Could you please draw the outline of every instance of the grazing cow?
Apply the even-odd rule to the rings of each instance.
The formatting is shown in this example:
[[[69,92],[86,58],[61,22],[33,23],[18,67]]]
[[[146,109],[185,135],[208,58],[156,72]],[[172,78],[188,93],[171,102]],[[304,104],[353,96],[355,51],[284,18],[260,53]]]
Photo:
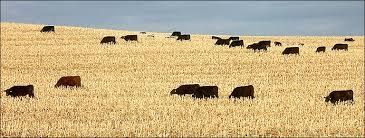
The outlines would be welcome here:
[[[140,34],[146,34],[146,32],[140,32]]]
[[[137,35],[128,35],[120,37],[126,41],[139,41],[137,39]]]
[[[216,36],[212,36],[212,39],[221,39],[221,38]]]
[[[70,87],[81,87],[81,80],[80,76],[63,76],[65,77],[61,77],[56,84],[55,87],[61,87],[59,86]]]
[[[351,90],[342,90],[340,91],[332,91],[327,97],[323,97],[325,98],[325,102],[328,102],[329,101],[334,104],[337,102],[348,101],[346,100],[353,101],[353,91]]]
[[[275,46],[282,46],[282,43],[280,42],[274,42]]]
[[[177,88],[178,89],[174,89],[170,92],[171,96],[172,94],[183,95],[188,94],[192,94],[201,86],[198,84],[185,84],[187,85],[182,85]]]
[[[104,37],[101,41],[100,44],[105,44],[103,43],[110,44],[116,44],[115,37],[113,36],[108,36]]]
[[[230,43],[230,39],[218,39],[215,44],[216,45],[229,45]]]
[[[300,43],[297,45],[304,46],[304,43]]]
[[[288,54],[299,54],[299,47],[289,47],[285,48],[285,49],[282,53],[283,55]]]
[[[233,40],[229,46],[230,47],[234,47],[239,46],[243,47],[244,45],[244,44],[243,40]]]
[[[239,40],[239,37],[229,37],[230,40]]]
[[[174,31],[176,32],[173,32],[171,36],[180,36],[181,34],[181,32]]]
[[[154,37],[154,35],[147,35],[147,37]]]
[[[177,40],[181,40],[179,41],[186,40],[190,40],[190,35],[189,34],[186,34],[178,36]]]
[[[332,49],[333,50],[343,50],[347,51],[348,49],[348,44],[335,44]]]
[[[41,30],[40,32],[55,32],[54,26],[44,26]]]
[[[345,38],[344,42],[345,41],[350,41],[351,42],[356,41],[352,38]]]
[[[316,52],[325,52],[326,48],[327,47],[322,46],[317,48]]]
[[[7,96],[16,97],[25,96],[27,95],[32,98],[34,97],[34,86],[32,85],[29,85],[25,86],[14,86],[6,90],[5,91]]]
[[[267,51],[267,46],[263,45],[259,45],[258,43],[254,43],[252,44],[247,46],[246,48],[249,49],[253,49],[256,53],[257,49],[258,51],[262,50]]]
[[[236,87],[230,95],[229,98],[236,98],[247,97],[252,99],[255,98],[254,95],[254,87],[251,85],[247,85],[249,86],[244,86]]]
[[[258,43],[259,45],[263,45],[267,47],[270,47],[271,45],[271,41],[259,41]]]
[[[192,97],[195,98],[218,98],[218,87],[216,86],[202,86],[197,89],[196,90],[193,94]]]

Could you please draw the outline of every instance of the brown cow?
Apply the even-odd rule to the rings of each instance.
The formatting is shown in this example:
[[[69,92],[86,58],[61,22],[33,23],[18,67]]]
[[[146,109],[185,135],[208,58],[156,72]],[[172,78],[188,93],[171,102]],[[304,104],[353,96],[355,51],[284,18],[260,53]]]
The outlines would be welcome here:
[[[319,46],[316,50],[316,52],[325,52],[326,48],[327,47],[322,46],[320,48]]]
[[[126,41],[139,41],[137,39],[137,35],[128,35],[120,37]]]
[[[192,97],[195,98],[200,98],[198,99],[205,98],[218,98],[218,87],[216,86],[202,86],[197,89],[196,90],[193,94]]]
[[[325,98],[325,102],[329,102],[329,101],[334,104],[337,102],[348,101],[348,100],[353,102],[353,91],[351,90],[342,90],[340,91],[332,91],[327,97],[323,97]]]
[[[27,95],[32,98],[34,97],[34,86],[32,85],[29,85],[25,86],[14,86],[6,90],[5,91],[7,96],[16,97],[25,96]]]
[[[259,41],[258,44],[261,45],[268,47],[272,46],[271,45],[271,41]]]
[[[348,49],[348,44],[335,44],[332,49],[333,50],[343,50],[347,51]]]
[[[288,54],[299,54],[299,47],[287,47],[287,49],[286,47],[282,53],[283,55]]]
[[[344,42],[345,41],[350,41],[351,42],[356,41],[352,38],[345,38]]]
[[[64,76],[60,78],[56,84],[55,87],[61,87],[59,86],[70,87],[81,87],[81,77],[79,76]]]
[[[101,41],[100,44],[104,44],[104,43],[108,44],[113,43],[111,44],[116,44],[115,37],[113,36],[108,36],[104,37]]]
[[[246,48],[248,49],[252,49],[256,52],[257,51],[264,50],[262,51],[267,51],[267,46],[263,45],[259,45],[258,43],[254,43],[252,44],[247,46]]]
[[[244,86],[236,87],[230,95],[229,98],[239,98],[244,97],[251,98],[251,99],[255,98],[254,95],[254,87],[251,85],[247,85],[249,86]]]
[[[177,88],[178,89],[174,89],[170,92],[171,96],[172,94],[183,95],[188,94],[192,94],[201,86],[198,84],[185,84],[187,85],[182,85]]]
[[[186,34],[178,36],[177,40],[181,40],[179,41],[186,40],[190,40],[190,35],[189,34]]]

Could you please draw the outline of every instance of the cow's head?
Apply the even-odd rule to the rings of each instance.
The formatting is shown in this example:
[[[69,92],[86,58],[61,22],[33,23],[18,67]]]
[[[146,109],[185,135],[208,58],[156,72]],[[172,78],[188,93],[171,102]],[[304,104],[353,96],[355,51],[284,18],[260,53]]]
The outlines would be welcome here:
[[[9,94],[10,96],[11,91],[12,90],[8,89],[3,91],[6,92],[7,97]]]
[[[123,39],[126,37],[124,36],[120,37]]]
[[[170,92],[171,96],[172,94],[176,94],[176,89],[174,89]]]
[[[325,102],[331,101],[329,100],[331,99],[330,96],[325,96],[327,97],[323,97],[325,98]]]

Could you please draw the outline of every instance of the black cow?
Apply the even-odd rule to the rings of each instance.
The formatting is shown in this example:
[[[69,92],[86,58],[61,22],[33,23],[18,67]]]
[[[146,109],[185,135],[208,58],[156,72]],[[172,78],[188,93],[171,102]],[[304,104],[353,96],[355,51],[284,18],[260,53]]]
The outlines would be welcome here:
[[[173,32],[171,36],[180,36],[181,34],[181,32],[174,31],[176,32]]]
[[[234,47],[239,46],[243,47],[244,45],[244,44],[243,40],[233,40],[229,46],[230,47]]]
[[[178,36],[177,40],[181,40],[179,41],[186,40],[190,40],[190,35],[189,34],[186,34]]]
[[[356,41],[352,38],[345,38],[344,42],[345,41],[350,41],[351,42]]]
[[[216,36],[212,36],[212,39],[221,39],[221,38]]]
[[[285,49],[282,53],[283,55],[288,54],[299,54],[299,47],[289,47],[285,48]]]
[[[128,35],[120,37],[126,41],[138,41],[137,36],[138,35]]]
[[[229,37],[230,40],[239,40],[239,37]]]
[[[54,26],[44,26],[41,30],[40,32],[55,32]]]
[[[325,102],[329,102],[329,101],[334,104],[337,102],[347,101],[350,100],[348,101],[353,101],[353,91],[351,90],[343,90],[339,91],[332,91],[327,97],[323,97],[325,98]]]
[[[251,85],[247,85],[249,86],[244,86],[236,87],[230,95],[229,98],[239,98],[244,97],[251,98],[251,99],[255,98],[254,95],[254,87]]]
[[[301,46],[304,46],[304,43],[300,43],[297,45]]]
[[[258,43],[254,43],[252,44],[247,46],[246,48],[249,49],[253,49],[254,51],[261,50],[267,51],[267,46],[263,45],[259,45]]]
[[[280,42],[274,42],[275,46],[282,46],[282,43]]]
[[[316,50],[316,52],[325,52],[326,48],[327,47],[322,46],[320,48],[319,46]]]
[[[335,44],[332,49],[333,50],[343,50],[347,51],[348,49],[348,44]]]
[[[199,87],[193,94],[192,97],[195,98],[218,98],[218,87],[216,86],[203,86]]]
[[[26,86],[14,86],[6,90],[5,91],[7,96],[16,97],[29,95],[28,96],[32,98],[34,97],[34,86],[32,85],[28,85]]]
[[[271,45],[271,41],[259,41],[258,43],[259,45],[263,45],[267,47],[270,47]]]
[[[154,35],[147,35],[147,37],[154,37]]]
[[[146,34],[146,32],[140,32],[140,34]]]
[[[215,44],[216,45],[229,45],[231,40],[229,39],[218,39]]]
[[[100,44],[105,44],[103,43],[110,44],[116,44],[115,37],[113,36],[108,36],[104,37],[101,41]]]
[[[171,96],[172,94],[183,95],[188,94],[192,94],[201,86],[198,84],[185,84],[187,85],[182,85],[177,88],[178,89],[174,89],[170,92]]]

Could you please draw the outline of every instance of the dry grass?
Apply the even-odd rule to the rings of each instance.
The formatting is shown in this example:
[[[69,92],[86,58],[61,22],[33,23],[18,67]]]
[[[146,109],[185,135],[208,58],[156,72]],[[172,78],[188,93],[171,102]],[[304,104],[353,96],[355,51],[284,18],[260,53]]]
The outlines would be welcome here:
[[[139,34],[135,32],[119,31],[56,26],[56,33],[40,33],[41,25],[1,23],[1,91],[15,85],[34,84],[36,99],[15,99],[5,96],[5,92],[1,92],[1,136],[8,136],[247,136],[364,136],[364,36],[351,36],[357,41],[349,43],[349,51],[329,51],[335,43],[343,43],[344,37],[308,37],[244,36],[245,45],[262,40],[282,41],[284,47],[271,47],[268,52],[256,53],[246,49],[215,46],[209,35],[192,35],[192,41],[177,42],[176,40],[164,38],[170,34],[154,33],[156,38],[149,38],[144,35],[139,36],[140,42],[126,42],[118,38],[117,45],[98,45],[103,35],[114,35],[118,37],[127,34]],[[203,85],[218,85],[220,99],[194,100],[190,97],[169,96],[170,90],[184,83],[199,83]],[[355,104],[333,106],[324,102],[324,97],[332,90],[353,89]],[[233,101],[228,99],[228,95],[235,87],[250,84],[254,85],[256,100]],[[60,77],[67,75],[80,75],[85,87],[75,90],[52,88]],[[299,43],[305,43],[300,49],[300,56],[282,56],[281,53],[286,46],[293,46]],[[322,45],[327,46],[327,52],[322,54],[315,53],[315,48]]]

